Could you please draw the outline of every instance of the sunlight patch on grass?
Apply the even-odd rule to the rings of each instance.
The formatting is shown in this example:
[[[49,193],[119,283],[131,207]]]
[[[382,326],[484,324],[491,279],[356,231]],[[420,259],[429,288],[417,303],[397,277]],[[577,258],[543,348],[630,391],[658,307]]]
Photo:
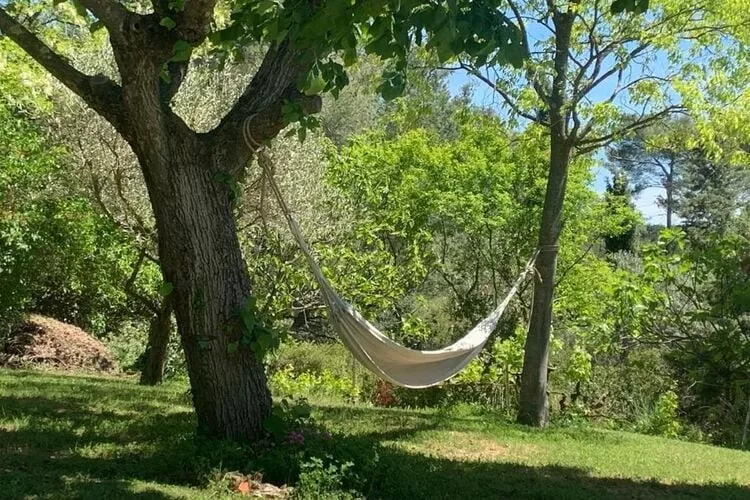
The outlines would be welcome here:
[[[522,462],[529,457],[537,453],[538,447],[531,444],[517,443],[503,444],[492,438],[468,432],[453,431],[428,433],[425,437],[398,444],[401,448],[410,452],[464,461],[503,461]]]

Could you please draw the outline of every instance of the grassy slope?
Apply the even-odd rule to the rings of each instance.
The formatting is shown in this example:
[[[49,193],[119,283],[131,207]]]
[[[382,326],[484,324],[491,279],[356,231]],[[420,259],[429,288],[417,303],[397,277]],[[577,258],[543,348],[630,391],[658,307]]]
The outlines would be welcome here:
[[[750,453],[620,432],[586,429],[530,430],[494,420],[492,416],[453,412],[408,411],[340,406],[318,406],[318,415],[332,430],[344,432],[351,442],[380,443],[378,471],[370,498],[750,498]],[[195,485],[196,443],[192,436],[194,422],[184,386],[142,388],[127,380],[5,371],[0,370],[0,498],[38,497],[43,498],[204,498],[211,494]],[[212,465],[218,467],[222,458],[218,456]]]

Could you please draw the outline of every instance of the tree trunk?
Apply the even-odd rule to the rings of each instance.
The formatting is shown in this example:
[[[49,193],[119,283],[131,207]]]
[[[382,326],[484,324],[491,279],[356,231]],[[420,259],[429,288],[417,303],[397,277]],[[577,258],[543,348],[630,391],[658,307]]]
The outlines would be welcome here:
[[[540,427],[546,426],[549,416],[547,389],[549,344],[551,332],[552,312],[559,238],[562,227],[562,216],[571,151],[567,135],[567,119],[564,107],[567,77],[568,52],[574,15],[570,13],[555,12],[553,19],[556,29],[555,73],[550,101],[550,166],[538,242],[540,251],[536,261],[537,279],[534,284],[534,292],[530,324],[525,345],[517,421],[522,424]]]
[[[750,430],[750,393],[748,396],[746,413],[743,428],[740,447],[741,449],[745,449],[747,443],[748,433]]]
[[[669,164],[669,173],[667,177],[665,185],[666,197],[666,228],[670,229],[672,226],[672,221],[674,206],[674,158],[671,158]]]
[[[144,365],[141,373],[140,380],[140,385],[156,385],[162,383],[167,359],[168,344],[171,334],[172,326],[171,322],[172,310],[171,298],[168,296],[163,299],[159,313],[154,316],[149,327],[149,336],[147,346],[144,355]]]
[[[539,239],[540,252],[536,261],[537,279],[534,284],[534,292],[530,324],[525,345],[519,405],[518,422],[527,425],[542,427],[548,423],[549,413],[547,391],[549,345],[551,334],[552,311],[561,221],[570,155],[566,145],[555,139],[553,134],[551,150],[552,158],[544,204]]]
[[[159,237],[159,252],[165,278],[173,287],[172,296],[177,324],[185,354],[195,408],[200,432],[210,436],[234,439],[253,439],[261,435],[263,422],[270,413],[271,399],[262,365],[250,350],[244,349],[229,353],[229,344],[241,337],[237,313],[250,295],[250,284],[237,236],[232,204],[230,182],[222,179],[211,166],[213,162],[212,148],[192,136],[182,138],[173,136],[163,138],[170,142],[169,164],[149,167],[146,158],[140,158],[146,165],[146,180],[154,211]],[[158,174],[168,172],[165,177]]]

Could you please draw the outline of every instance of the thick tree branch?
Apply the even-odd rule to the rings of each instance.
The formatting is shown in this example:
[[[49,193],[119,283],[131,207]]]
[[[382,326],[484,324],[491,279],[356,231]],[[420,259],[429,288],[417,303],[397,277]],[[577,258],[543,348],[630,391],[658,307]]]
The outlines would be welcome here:
[[[202,42],[209,31],[211,21],[213,17],[213,12],[216,4],[216,0],[185,0],[184,9],[177,19],[177,24],[176,31],[181,39],[185,40],[194,46]]]
[[[102,75],[88,76],[74,68],[67,60],[53,51],[3,9],[0,7],[0,31],[11,39],[63,84],[80,97],[99,114],[107,119],[118,131],[122,131],[121,103],[122,99],[122,89],[108,78]]]
[[[276,136],[285,125],[282,114],[282,107],[287,100],[299,103],[306,114],[319,113],[322,103],[321,97],[302,95],[297,89],[299,79],[307,70],[312,60],[312,54],[297,51],[290,48],[287,42],[269,48],[260,67],[250,83],[233,107],[216,128],[206,135],[220,145],[217,151],[221,151],[224,156],[216,159],[222,163],[215,168],[236,173],[243,167],[252,152],[243,139],[243,130],[249,133],[256,142],[263,142]]]

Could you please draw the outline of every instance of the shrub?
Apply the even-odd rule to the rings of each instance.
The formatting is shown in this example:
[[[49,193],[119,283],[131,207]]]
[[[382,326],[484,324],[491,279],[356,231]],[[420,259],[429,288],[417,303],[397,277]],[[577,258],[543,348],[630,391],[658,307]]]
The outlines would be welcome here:
[[[347,476],[357,476],[352,471],[355,465],[351,462],[341,463],[329,455],[325,458],[313,457],[301,464],[300,469],[299,481],[293,495],[294,499],[310,499],[314,500],[335,499],[346,500],[360,497],[354,490],[345,490],[344,485],[347,481]]]
[[[242,470],[275,484],[298,485],[294,496],[301,499],[324,498],[361,498],[357,492],[366,492],[374,479],[379,460],[376,442],[365,438],[357,438],[329,432],[313,418],[310,406],[304,398],[283,400],[274,407],[272,414],[265,422],[266,438],[250,446],[224,441],[207,441],[201,445],[193,462],[196,473],[206,481],[220,488],[226,488],[226,475],[220,472],[227,470]],[[217,475],[216,463],[221,464]]]
[[[321,373],[317,374],[307,371],[295,374],[295,369],[291,364],[286,367],[273,373],[270,379],[271,390],[274,394],[282,396],[302,395],[313,396],[322,396],[340,398],[349,401],[359,401],[361,394],[361,389],[351,379],[335,376],[331,370],[323,369]]]
[[[127,372],[139,372],[143,367],[143,356],[148,337],[149,323],[144,319],[136,318],[130,321],[125,321],[107,335],[104,341],[112,353],[121,369]],[[187,371],[183,352],[177,332],[173,331],[168,343],[167,360],[164,375],[164,379],[187,379]]]
[[[270,373],[285,369],[291,365],[297,373],[309,372],[315,374],[321,374],[325,369],[339,377],[351,376],[352,360],[351,356],[344,346],[338,342],[330,342],[320,343],[304,341],[293,341],[283,343],[272,357],[267,361]]]
[[[672,390],[668,390],[658,398],[655,404],[642,422],[637,427],[639,431],[651,434],[672,438],[678,437],[682,431],[682,425],[678,418],[678,412],[679,402],[677,394]]]
[[[655,406],[660,397],[672,387],[673,375],[658,349],[634,349],[624,356],[617,356],[610,359],[597,359],[593,366],[591,380],[585,387],[582,397],[586,412],[592,417],[610,419],[625,424],[642,420],[642,416]]]

